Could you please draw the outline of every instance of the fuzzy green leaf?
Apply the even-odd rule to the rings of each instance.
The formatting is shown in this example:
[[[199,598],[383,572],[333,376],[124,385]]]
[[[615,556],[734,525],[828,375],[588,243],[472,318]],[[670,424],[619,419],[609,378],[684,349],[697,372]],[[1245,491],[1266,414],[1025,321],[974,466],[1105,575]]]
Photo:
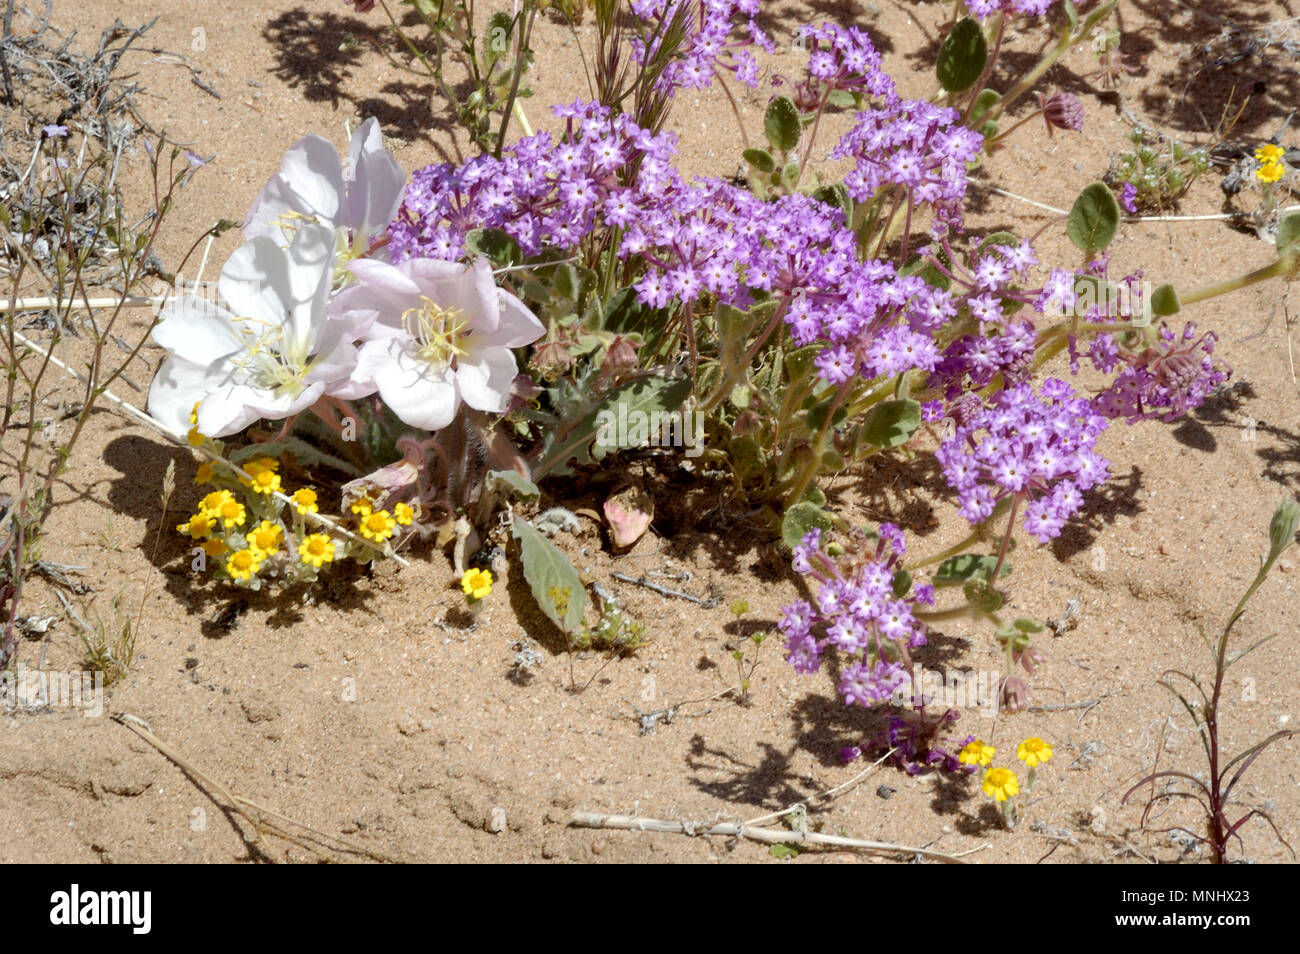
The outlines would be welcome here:
[[[786,97],[780,96],[774,98],[767,107],[764,124],[766,138],[774,150],[783,154],[790,152],[798,143],[801,130],[801,125],[798,111],[793,101]]]
[[[988,49],[981,25],[975,20],[968,17],[958,22],[943,42],[938,55],[937,68],[938,79],[943,88],[950,93],[958,93],[969,89],[982,75],[988,60]]]
[[[831,521],[829,515],[820,507],[810,501],[802,501],[790,507],[786,512],[782,521],[782,536],[787,545],[792,548],[800,544],[805,536],[814,529],[820,529],[825,533],[831,529]]]
[[[515,497],[524,500],[537,499],[540,495],[540,490],[533,482],[514,470],[496,470],[488,473],[486,480],[486,486],[489,491],[496,492]]]
[[[898,446],[907,442],[921,424],[921,405],[916,401],[911,399],[888,400],[876,405],[868,414],[863,426],[863,437],[872,444],[885,448]]]
[[[576,570],[552,542],[526,521],[516,518],[513,523],[513,537],[520,542],[520,553],[525,578],[539,607],[566,635],[571,634],[581,625],[586,605],[586,593]]]
[[[1114,239],[1121,216],[1120,207],[1111,189],[1102,182],[1094,182],[1082,191],[1070,211],[1067,226],[1067,233],[1072,242],[1083,251],[1090,254],[1105,248]]]
[[[746,162],[760,171],[769,174],[775,171],[776,165],[773,156],[765,150],[750,148],[743,151],[742,155]]]

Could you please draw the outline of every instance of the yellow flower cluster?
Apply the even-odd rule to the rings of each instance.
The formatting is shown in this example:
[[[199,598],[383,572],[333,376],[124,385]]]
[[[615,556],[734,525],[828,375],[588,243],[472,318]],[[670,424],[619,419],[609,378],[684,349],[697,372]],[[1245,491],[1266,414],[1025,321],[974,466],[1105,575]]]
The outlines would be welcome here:
[[[1266,144],[1259,147],[1254,151],[1254,155],[1259,165],[1255,175],[1262,182],[1270,184],[1279,181],[1285,173],[1286,169],[1281,160],[1285,151],[1279,146],[1271,144]]]
[[[205,462],[199,468],[194,482],[201,484],[217,483],[219,487],[203,497],[196,512],[176,529],[199,544],[208,558],[225,558],[224,569],[233,580],[246,583],[258,575],[269,560],[293,551],[293,543],[288,540],[289,526],[277,516],[281,508],[272,495],[283,492],[278,461],[270,457],[261,457],[242,464],[246,476],[239,476],[237,486],[229,469],[219,463]],[[302,565],[317,569],[336,558],[336,544],[327,533],[306,533],[300,518],[296,518],[295,527],[300,539],[295,548]],[[293,508],[302,516],[319,512],[317,491],[305,486],[289,495]],[[371,534],[390,533],[394,520],[383,513],[384,520],[371,520]],[[236,496],[242,486],[245,500]],[[406,515],[399,511],[398,520]]]
[[[1020,793],[1019,781],[1014,771],[1006,768],[996,767],[987,769],[983,776],[982,787],[984,794],[998,802],[1004,802]],[[1017,757],[1030,769],[1029,788],[1033,787],[1034,769],[1050,760],[1054,754],[1052,746],[1039,737],[1031,737],[1021,742],[1017,748]],[[990,766],[996,750],[979,740],[974,740],[963,748],[958,757],[960,764],[985,767]]]

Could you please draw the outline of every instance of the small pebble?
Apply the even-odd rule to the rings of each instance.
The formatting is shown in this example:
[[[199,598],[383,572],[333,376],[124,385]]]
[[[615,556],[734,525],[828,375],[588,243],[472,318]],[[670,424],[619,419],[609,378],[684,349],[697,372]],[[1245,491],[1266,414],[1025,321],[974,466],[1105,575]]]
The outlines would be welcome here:
[[[895,793],[897,790],[885,784],[878,785],[876,792],[877,796],[883,799],[890,799]]]

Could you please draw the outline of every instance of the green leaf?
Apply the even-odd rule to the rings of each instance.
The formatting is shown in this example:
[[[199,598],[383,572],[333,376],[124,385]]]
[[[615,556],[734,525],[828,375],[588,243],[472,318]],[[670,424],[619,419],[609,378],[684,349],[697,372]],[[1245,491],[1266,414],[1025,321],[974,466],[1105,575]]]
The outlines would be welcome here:
[[[804,495],[803,500],[810,502],[819,507],[825,507],[827,500],[825,492],[815,485],[810,485]]]
[[[1009,246],[1015,248],[1020,246],[1020,239],[1013,233],[1004,230],[993,232],[982,239],[977,248],[975,258],[981,257],[985,250],[993,246]]]
[[[1030,634],[1042,632],[1044,627],[1033,620],[1026,618],[1017,618],[1012,625],[1021,633],[1026,633]]]
[[[614,293],[604,307],[603,324],[604,330],[620,334],[625,334],[637,331],[646,332],[656,323],[655,318],[659,310],[638,301],[635,288],[627,286]]]
[[[987,43],[979,23],[968,17],[958,22],[943,42],[938,55],[937,70],[938,79],[943,88],[950,93],[958,93],[969,89],[981,76],[987,63],[988,55]]]
[[[863,425],[863,436],[872,444],[885,448],[898,446],[907,442],[921,424],[921,404],[913,399],[900,399],[881,402],[870,410]]]
[[[602,459],[610,453],[623,448],[622,436],[632,437],[635,421],[645,421],[646,437],[654,438],[662,432],[648,426],[658,420],[661,428],[664,421],[663,415],[677,410],[691,392],[693,382],[688,378],[673,379],[660,376],[648,376],[635,379],[620,386],[586,414],[572,429],[559,434],[549,430],[545,437],[545,449],[542,460],[533,470],[538,474],[563,474],[571,472],[568,461],[575,457],[580,465]],[[618,424],[621,412],[623,421],[629,424],[627,436],[620,434]],[[679,419],[673,427],[674,432],[685,429]],[[603,440],[593,447],[599,435]]]
[[[489,491],[496,492],[526,500],[535,499],[540,496],[540,490],[535,484],[514,470],[498,470],[489,472],[486,479],[486,486]]]
[[[971,109],[971,118],[969,124],[972,128],[976,128],[987,114],[1001,99],[1001,94],[994,90],[986,88],[979,93]]]
[[[966,581],[963,586],[963,594],[968,602],[977,609],[985,613],[995,613],[1003,604],[1004,600],[1002,594],[992,586],[981,579],[972,579]]]
[[[772,857],[783,860],[791,859],[796,857],[801,853],[801,849],[797,845],[790,843],[777,843],[769,846],[769,853]]]
[[[852,217],[852,201],[848,194],[847,189],[840,183],[833,183],[817,187],[812,193],[813,198],[833,208],[840,209],[844,214],[846,223],[850,222]]]
[[[1286,216],[1280,221],[1277,234],[1277,246],[1279,257],[1285,257],[1289,255],[1300,255],[1300,212],[1295,212]]]
[[[523,258],[522,253],[517,243],[504,231],[493,229],[474,229],[466,234],[465,246],[471,253],[485,255],[494,265],[501,267],[519,264]]]
[[[1113,239],[1118,228],[1121,214],[1119,205],[1111,189],[1102,182],[1094,182],[1083,190],[1075,202],[1069,214],[1067,232],[1072,242],[1083,251],[1090,254],[1105,248]]]
[[[854,94],[846,90],[834,89],[828,94],[828,104],[840,108],[854,108],[857,104],[857,100]]]
[[[764,173],[771,173],[775,171],[776,165],[773,156],[765,150],[750,148],[743,151],[742,155],[747,163]]]
[[[799,167],[796,162],[792,161],[784,166],[781,172],[780,183],[786,190],[793,190],[796,183],[799,177]]]
[[[829,531],[832,525],[829,515],[820,507],[810,501],[802,501],[790,507],[786,512],[782,521],[782,536],[787,545],[792,548],[800,544],[805,536],[814,529],[821,529],[824,533]]]
[[[1170,284],[1162,284],[1153,291],[1149,301],[1152,313],[1161,316],[1168,316],[1178,313],[1181,309],[1181,301],[1174,287]]]
[[[566,635],[571,634],[581,625],[586,605],[586,593],[577,572],[568,560],[551,541],[525,520],[517,518],[513,522],[513,537],[519,541],[521,558],[525,578],[539,607]]]
[[[899,569],[894,576],[892,583],[892,593],[896,599],[901,599],[910,591],[913,580],[913,576],[910,571]]]
[[[987,580],[997,562],[997,557],[989,555],[963,554],[943,561],[936,571],[932,582],[937,588],[957,585],[973,579]],[[1000,576],[1007,576],[1012,568],[1004,562]]]
[[[509,51],[511,35],[513,30],[514,18],[508,13],[504,11],[498,11],[491,16],[488,22],[488,28],[483,37],[483,42],[486,62],[491,66],[504,58]]]
[[[1294,499],[1285,498],[1280,501],[1270,522],[1270,559],[1274,559],[1293,543],[1300,523],[1300,506]]]
[[[552,278],[555,290],[563,297],[576,303],[580,293],[580,281],[577,271],[571,263],[564,263],[556,266],[553,273]]]
[[[780,96],[772,99],[766,110],[764,125],[766,138],[774,150],[784,154],[794,149],[800,138],[801,126],[798,111],[793,101],[786,97]]]
[[[788,373],[790,385],[800,384],[816,370],[815,359],[824,349],[824,345],[816,344],[805,346],[785,354],[785,367]]]

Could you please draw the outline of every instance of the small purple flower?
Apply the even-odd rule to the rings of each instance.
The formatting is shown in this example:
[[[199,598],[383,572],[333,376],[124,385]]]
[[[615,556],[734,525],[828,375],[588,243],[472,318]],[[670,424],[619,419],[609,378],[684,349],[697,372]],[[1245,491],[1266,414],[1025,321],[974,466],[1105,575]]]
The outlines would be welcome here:
[[[43,134],[47,138],[66,138],[69,131],[67,125],[53,124],[49,124],[42,127]]]
[[[1138,210],[1136,202],[1138,191],[1136,185],[1130,182],[1125,182],[1119,199],[1120,203],[1129,214],[1136,214]]]

